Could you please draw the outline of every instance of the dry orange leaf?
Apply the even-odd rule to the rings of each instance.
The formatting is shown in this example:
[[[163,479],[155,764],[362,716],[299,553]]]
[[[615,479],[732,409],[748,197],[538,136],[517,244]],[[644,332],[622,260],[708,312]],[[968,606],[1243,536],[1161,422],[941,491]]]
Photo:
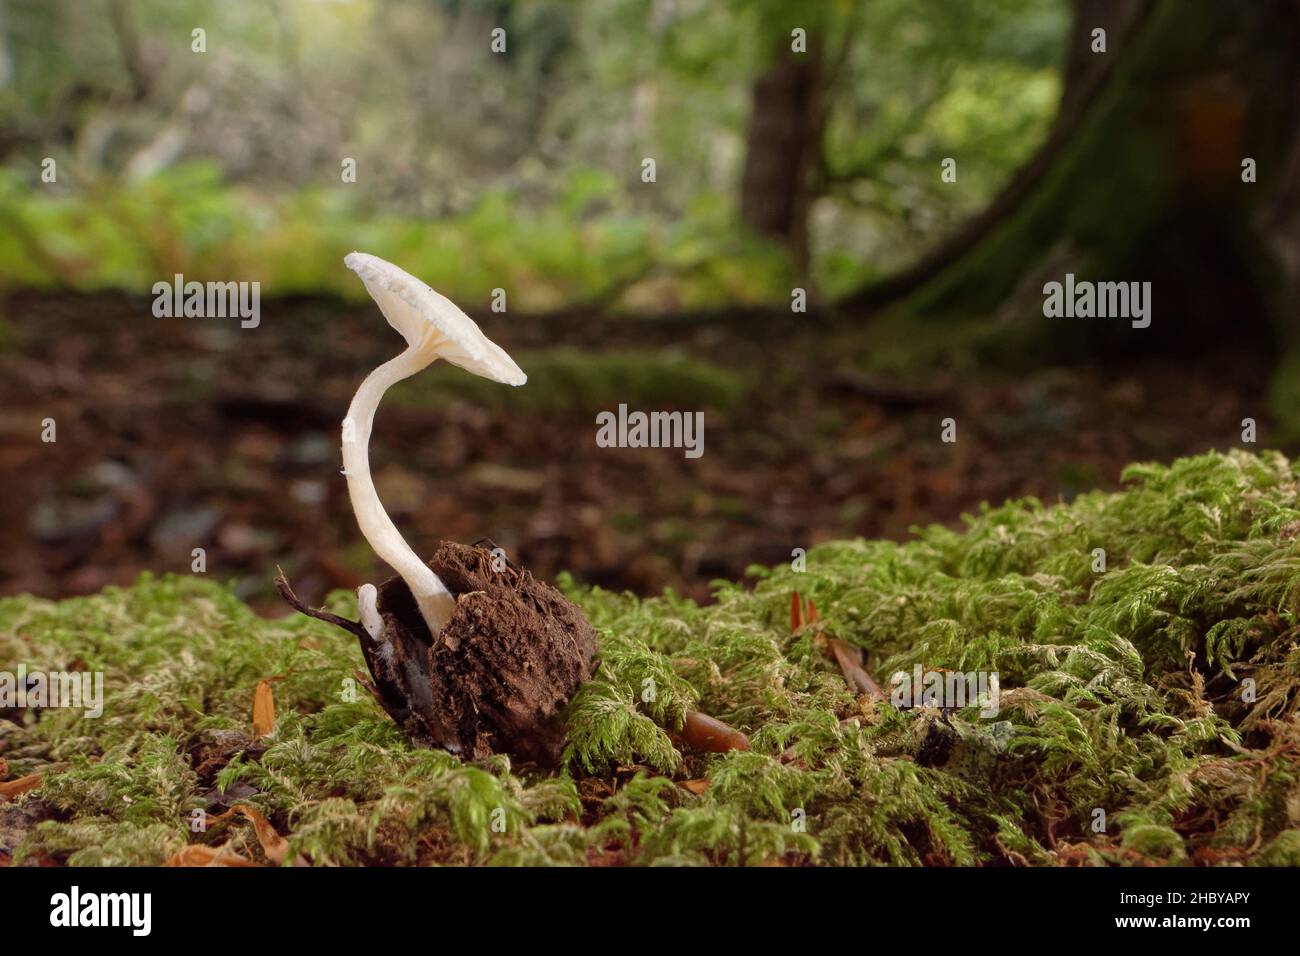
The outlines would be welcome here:
[[[205,867],[210,866],[233,867],[257,867],[258,864],[233,852],[226,852],[224,847],[214,848],[199,844],[184,846],[165,863],[166,867]]]
[[[0,797],[11,800],[40,786],[42,781],[42,774],[38,772],[7,782],[0,783]]]
[[[710,780],[705,778],[691,780],[679,781],[679,786],[691,793],[697,796],[701,795],[706,791],[710,784]]]
[[[804,622],[802,601],[798,591],[793,591],[791,597],[791,633],[797,632],[804,626]]]
[[[275,721],[275,711],[273,695],[269,680],[260,680],[255,688],[252,714],[253,734],[256,739],[266,736],[272,731]]]
[[[808,599],[807,604],[807,620],[809,624],[813,624],[819,622],[819,614],[815,605],[811,599]]]
[[[259,842],[268,859],[277,864],[282,863],[289,849],[288,841],[283,837],[279,835],[273,826],[261,812],[250,806],[243,804],[237,804],[232,808],[240,813],[252,822]]]

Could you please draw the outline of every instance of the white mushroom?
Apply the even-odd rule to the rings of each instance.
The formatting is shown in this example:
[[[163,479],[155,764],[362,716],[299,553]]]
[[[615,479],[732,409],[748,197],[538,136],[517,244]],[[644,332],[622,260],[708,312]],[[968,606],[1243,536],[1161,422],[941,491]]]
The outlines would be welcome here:
[[[488,379],[517,386],[526,383],[526,376],[502,348],[490,341],[467,315],[449,300],[393,264],[371,255],[353,252],[345,257],[344,264],[360,277],[392,327],[403,335],[409,347],[402,354],[378,367],[364,380],[352,401],[343,424],[342,455],[349,494],[360,529],[377,554],[397,572],[407,584],[432,635],[438,635],[454,613],[455,599],[445,585],[405,542],[381,504],[371,478],[368,459],[368,444],[376,408],[387,388],[440,358]],[[380,619],[376,608],[363,608],[363,622],[369,632]],[[369,596],[358,594],[364,606]]]

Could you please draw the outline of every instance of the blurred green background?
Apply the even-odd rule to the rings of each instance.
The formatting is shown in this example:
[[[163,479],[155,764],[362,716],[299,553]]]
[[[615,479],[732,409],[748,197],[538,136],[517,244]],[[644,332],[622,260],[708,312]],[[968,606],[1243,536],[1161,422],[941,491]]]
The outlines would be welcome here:
[[[0,281],[6,285],[146,289],[161,275],[260,280],[265,295],[333,292],[356,299],[361,288],[336,266],[341,255],[357,247],[399,263],[460,303],[486,304],[492,288],[509,288],[512,308],[540,311],[591,303],[637,311],[785,302],[796,280],[831,298],[899,267],[980,208],[1041,142],[1055,114],[1070,11],[1066,0],[884,0],[818,3],[642,0],[537,0],[519,3],[422,0],[279,0],[269,4],[199,0],[6,0],[0,22]],[[764,203],[773,184],[744,174],[767,160],[780,166],[784,132],[751,134],[764,121],[798,130],[799,223],[772,226],[745,206]],[[939,163],[960,155],[960,190],[939,181]],[[57,183],[39,179],[45,157],[57,162]],[[805,30],[807,53],[790,54],[795,29]],[[505,29],[505,53],[491,50],[492,29]],[[206,53],[191,50],[195,28],[205,30]],[[655,183],[641,181],[645,158],[655,160]],[[343,182],[343,160],[355,160],[356,182]]]

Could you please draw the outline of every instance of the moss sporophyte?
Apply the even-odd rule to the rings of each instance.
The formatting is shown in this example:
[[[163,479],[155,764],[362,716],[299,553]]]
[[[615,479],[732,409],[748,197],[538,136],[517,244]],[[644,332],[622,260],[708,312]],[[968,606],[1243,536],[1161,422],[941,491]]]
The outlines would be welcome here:
[[[749,585],[720,583],[708,607],[670,595],[645,599],[556,581],[599,635],[599,660],[560,717],[566,741],[557,771],[530,769],[518,760],[415,746],[374,698],[339,693],[376,643],[355,617],[355,596],[336,591],[318,614],[344,621],[362,647],[308,617],[262,621],[228,589],[195,577],[142,578],[132,587],[54,603],[31,597],[0,598],[0,658],[53,672],[78,659],[105,676],[105,714],[95,721],[67,708],[0,718],[0,851],[23,863],[158,864],[175,857],[273,860],[237,806],[253,805],[289,843],[275,858],[319,864],[761,864],[765,863],[1042,865],[1179,863],[1300,865],[1300,469],[1279,455],[1232,452],[1127,468],[1125,489],[1047,506],[1029,498],[983,509],[960,530],[929,526],[908,542],[845,540],[809,548],[803,569],[753,567]],[[864,689],[866,675],[914,674],[921,670],[1000,675],[999,714],[891,704],[888,688]],[[702,710],[745,735],[748,749],[695,750],[686,739],[687,714]],[[488,552],[443,544],[432,568],[455,593]],[[277,673],[275,730],[259,741],[247,733],[253,685]],[[379,588],[376,605],[415,630],[415,599]],[[792,628],[793,591],[810,600]],[[208,811],[206,832],[190,829],[195,809]],[[1093,570],[1092,551],[1107,551],[1107,571]],[[491,578],[486,583],[513,588],[514,573]]]

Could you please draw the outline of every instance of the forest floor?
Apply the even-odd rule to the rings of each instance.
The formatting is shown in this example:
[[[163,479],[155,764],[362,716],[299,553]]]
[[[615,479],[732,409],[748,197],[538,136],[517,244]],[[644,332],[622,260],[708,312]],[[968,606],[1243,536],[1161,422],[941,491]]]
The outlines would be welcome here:
[[[545,580],[566,569],[580,581],[649,596],[667,589],[708,601],[712,578],[739,579],[750,565],[790,561],[793,549],[853,536],[905,540],[914,525],[955,524],[963,512],[1025,494],[1053,502],[1092,488],[1115,488],[1124,463],[1241,446],[1241,419],[1260,421],[1260,448],[1269,446],[1262,396],[1266,374],[1257,361],[1129,358],[1119,363],[978,369],[941,353],[924,366],[884,362],[854,329],[831,329],[811,318],[695,324],[560,316],[487,316],[482,325],[532,376],[518,392],[443,366],[392,389],[378,416],[370,457],[382,500],[414,545],[489,538]],[[402,345],[374,307],[310,299],[264,302],[259,327],[241,330],[236,319],[155,319],[148,301],[122,295],[11,294],[0,313],[0,474],[0,594],[77,595],[133,581],[142,570],[188,572],[200,547],[210,576],[237,580],[237,592],[265,614],[284,612],[270,581],[281,565],[308,603],[381,575],[354,523],[339,469],[337,425],[362,377]],[[704,455],[691,460],[678,450],[597,448],[595,414],[621,403],[633,410],[705,411]],[[943,418],[957,421],[957,442],[939,441]],[[46,418],[55,421],[56,442],[41,441]]]
[[[472,758],[415,746],[361,686],[361,654],[354,634],[302,615],[266,621],[212,578],[182,572],[56,602],[25,596],[0,598],[0,661],[26,663],[27,698],[0,691],[0,866],[89,865],[1044,865],[1300,865],[1300,469],[1277,453],[1230,452],[1127,468],[1123,493],[1083,493],[1067,506],[1014,502],[980,515],[962,533],[933,525],[912,542],[838,541],[812,547],[802,570],[780,563],[742,584],[720,584],[707,607],[672,596],[642,599],[556,580],[600,635],[596,669],[564,710],[565,747],[557,769],[530,764],[498,722]],[[520,578],[478,551],[490,588],[471,592],[476,616],[512,594]],[[438,648],[444,675],[483,657],[476,638]],[[53,705],[49,696],[69,672],[102,681],[102,690]],[[330,612],[354,618],[355,596],[335,590]],[[501,712],[495,691],[475,714]]]
[[[943,328],[905,344],[842,324],[488,318],[483,324],[531,376],[513,391],[444,366],[394,388],[379,413],[371,460],[381,496],[417,550],[438,539],[490,540],[577,602],[600,635],[597,669],[566,712],[568,742],[559,775],[499,755],[473,762],[412,746],[358,684],[358,644],[337,629],[285,611],[270,582],[280,564],[303,600],[354,617],[356,584],[379,577],[338,476],[337,425],[360,379],[401,345],[375,311],[316,300],[265,303],[260,325],[154,318],[145,299],[22,294],[5,301],[0,337],[0,592],[0,625],[0,657],[37,671],[103,673],[107,705],[95,721],[69,709],[0,709],[0,863],[627,864],[1295,864],[1300,859],[1297,472],[1284,458],[1235,451],[1133,469],[1117,495],[1124,464],[1242,445],[1241,419],[1257,418],[1260,446],[1270,445],[1261,358],[1141,359],[1083,365],[984,362],[990,347]],[[990,721],[973,706],[894,706],[862,690],[861,666],[883,685],[895,672],[1000,673],[1002,710]],[[597,448],[595,414],[618,408],[705,412],[705,451]],[[688,729],[702,713],[747,736],[746,749],[700,750]],[[956,443],[939,440],[946,418],[956,421]],[[953,533],[985,499],[996,506]],[[193,574],[194,548],[204,548],[205,574]],[[789,564],[794,548],[808,549],[806,568]]]

